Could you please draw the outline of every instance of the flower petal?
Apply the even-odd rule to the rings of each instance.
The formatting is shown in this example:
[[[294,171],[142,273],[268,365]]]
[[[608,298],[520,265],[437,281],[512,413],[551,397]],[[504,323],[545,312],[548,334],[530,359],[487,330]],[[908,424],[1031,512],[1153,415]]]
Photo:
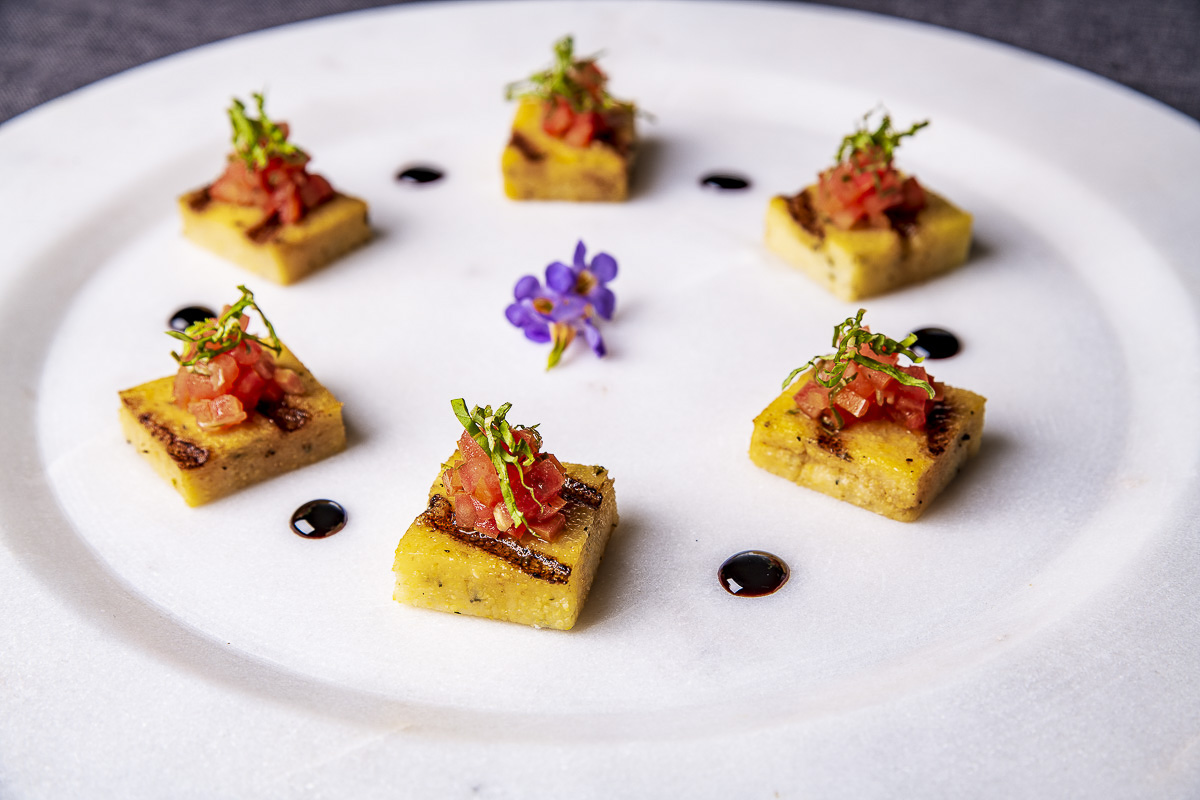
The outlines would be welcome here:
[[[579,270],[586,268],[586,247],[583,241],[581,239],[577,244],[573,258],[573,262],[576,269]]]
[[[591,263],[590,270],[600,282],[606,283],[616,278],[618,267],[616,260],[609,254],[602,252],[594,257]]]
[[[533,320],[524,327],[524,335],[530,340],[539,343],[545,343],[551,341],[551,335],[549,327],[546,323],[539,320]]]
[[[582,326],[582,332],[587,342],[598,357],[604,357],[607,351],[599,330],[595,327],[589,319],[584,319]]]
[[[576,282],[576,272],[566,265],[559,262],[554,262],[546,267],[546,282],[548,287],[562,294],[568,294],[574,289]]]
[[[597,286],[589,295],[589,299],[593,305],[597,314],[607,320],[611,320],[615,307],[616,298],[613,292],[605,287],[601,286]]]
[[[539,281],[535,276],[527,275],[519,279],[516,284],[514,290],[514,297],[518,300],[524,300],[535,296],[540,290],[541,286]]]
[[[519,303],[512,303],[505,310],[505,315],[509,322],[515,326],[523,328],[534,319],[532,311],[525,306]]]
[[[561,298],[548,317],[555,322],[566,322],[582,317],[586,310],[588,303],[585,298],[575,295],[568,295]]]

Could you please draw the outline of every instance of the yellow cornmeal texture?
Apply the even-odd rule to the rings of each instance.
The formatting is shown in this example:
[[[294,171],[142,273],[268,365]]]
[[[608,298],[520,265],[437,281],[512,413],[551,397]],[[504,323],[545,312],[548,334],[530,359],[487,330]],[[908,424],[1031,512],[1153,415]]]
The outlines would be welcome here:
[[[305,394],[287,396],[277,424],[258,412],[237,425],[210,431],[200,431],[191,413],[173,403],[174,376],[166,377],[121,392],[120,424],[128,441],[151,462],[155,470],[172,484],[190,506],[202,505],[259,482],[315,462],[344,450],[346,441],[340,402],[313,377],[286,347],[277,358],[277,365],[297,371],[305,387]]]
[[[614,142],[594,141],[584,148],[576,147],[545,132],[542,127],[543,109],[541,101],[526,99],[519,103],[514,119],[511,138],[502,155],[502,168],[506,196],[516,200],[622,201],[628,197],[630,175],[636,144],[634,117],[630,114],[622,114],[615,120]]]
[[[359,199],[340,194],[311,210],[298,222],[255,231],[263,215],[260,209],[227,203],[208,198],[206,188],[180,196],[179,203],[185,236],[201,246],[275,283],[286,285],[297,281],[371,239],[366,203]]]
[[[926,431],[910,431],[888,420],[873,420],[855,424],[832,434],[796,408],[794,396],[811,377],[810,371],[788,388],[755,419],[749,454],[755,464],[790,481],[899,521],[916,521],[980,446],[984,417],[985,397],[946,385],[943,402],[932,412]]]
[[[842,230],[832,225],[820,226],[824,235],[817,235],[801,225],[789,211],[787,197],[775,196],[769,203],[766,221],[766,245],[841,299],[851,301],[880,294],[950,271],[966,261],[971,239],[972,217],[932,192],[926,191],[927,205],[917,216],[915,224],[905,236],[892,229]],[[804,191],[813,194],[816,187],[808,187]]]
[[[568,519],[561,537],[551,543],[525,537],[517,546],[509,539],[495,540],[473,532],[449,533],[429,523],[427,514],[420,515],[403,536],[396,551],[394,565],[396,577],[394,599],[402,603],[430,609],[563,630],[572,629],[582,609],[611,532],[618,520],[613,481],[604,468],[564,463],[566,474],[599,491],[602,500],[598,508],[571,502],[564,511]],[[538,571],[522,564],[522,558],[540,568],[549,560],[569,569],[569,575],[550,578],[530,573]],[[431,504],[447,496],[440,475],[430,491]],[[462,460],[457,452],[443,469]]]

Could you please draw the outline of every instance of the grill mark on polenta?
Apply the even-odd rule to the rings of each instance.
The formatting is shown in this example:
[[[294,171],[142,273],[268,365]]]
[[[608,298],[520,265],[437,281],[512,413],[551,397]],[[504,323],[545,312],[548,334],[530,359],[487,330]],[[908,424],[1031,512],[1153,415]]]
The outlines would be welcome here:
[[[210,192],[210,187],[207,186],[188,195],[187,202],[190,209],[198,213],[202,213],[208,206],[212,200]]]
[[[197,469],[207,463],[210,454],[208,450],[202,446],[179,437],[166,426],[157,421],[151,412],[145,412],[137,416],[138,422],[156,439],[163,443],[170,458],[183,470]],[[131,410],[135,410],[136,405],[127,398],[123,400]]]
[[[545,154],[534,146],[522,133],[513,131],[510,141],[510,145],[519,151],[526,160],[533,162],[537,162],[545,159]]]
[[[940,456],[947,448],[955,437],[954,422],[954,409],[943,401],[935,404],[929,411],[926,422],[927,451],[933,456]]]
[[[823,450],[840,459],[847,462],[851,461],[852,457],[847,450],[845,443],[838,435],[822,431],[818,433],[816,441],[818,446]]]
[[[823,239],[825,235],[824,227],[817,216],[812,206],[809,190],[805,189],[793,197],[786,198],[787,208],[793,219],[806,231],[819,239]]]
[[[603,499],[602,493],[598,489],[594,488],[583,482],[568,476],[565,481],[561,491],[562,496],[569,502],[577,503],[595,509],[599,508]]]
[[[430,500],[428,508],[418,517],[418,522],[441,532],[464,544],[484,551],[504,561],[529,576],[555,584],[568,584],[572,568],[547,555],[532,550],[507,537],[491,537],[473,530],[463,530],[456,526],[450,501],[442,495],[435,494]]]
[[[259,403],[255,409],[286,434],[291,433],[305,426],[311,420],[311,414],[303,409],[288,405],[284,402],[276,403],[269,403],[264,401]]]
[[[246,237],[257,244],[264,244],[274,239],[282,228],[282,224],[277,213],[273,213],[255,225],[247,229],[245,233]]]

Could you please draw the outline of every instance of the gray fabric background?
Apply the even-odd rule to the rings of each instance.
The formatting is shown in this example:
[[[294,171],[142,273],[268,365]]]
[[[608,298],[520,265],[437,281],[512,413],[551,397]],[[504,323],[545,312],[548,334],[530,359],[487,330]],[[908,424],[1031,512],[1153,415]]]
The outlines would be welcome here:
[[[0,0],[0,121],[6,120],[43,102],[117,72],[178,51],[245,32],[349,10],[390,5],[382,0],[117,0]],[[1125,84],[1200,120],[1200,0],[836,0],[824,4],[870,11],[927,22],[1011,44],[1073,64]]]

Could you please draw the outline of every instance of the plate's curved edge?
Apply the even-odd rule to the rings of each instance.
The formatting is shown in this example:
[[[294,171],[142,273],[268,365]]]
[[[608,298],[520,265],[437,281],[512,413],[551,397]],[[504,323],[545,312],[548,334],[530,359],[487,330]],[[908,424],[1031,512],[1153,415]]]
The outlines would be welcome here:
[[[20,409],[26,407],[21,399],[15,394],[19,391],[18,387],[12,384],[7,384],[13,388],[10,389],[9,402],[5,404],[11,409]],[[1188,563],[1186,559],[1179,562],[1176,577],[1181,578],[1186,578],[1188,574],[1184,566]],[[1185,752],[1179,755],[1184,759],[1183,767],[1187,768],[1189,764],[1193,766],[1196,764],[1196,755],[1194,751],[1190,760]],[[298,696],[302,695],[307,688],[303,685],[296,685],[291,691]],[[228,662],[226,666],[230,671],[236,673],[240,670],[240,666],[233,662]],[[1172,605],[1171,600],[1178,601],[1178,597],[1164,595],[1161,600],[1168,605]],[[11,499],[22,499],[25,493],[19,490],[9,497]],[[311,24],[315,25],[321,23],[322,19],[308,21],[302,24],[306,25]],[[81,597],[82,604],[80,609],[86,609],[90,610],[86,602],[86,599]],[[128,607],[123,608],[133,615],[135,620],[138,612],[134,611]],[[1194,504],[1184,511],[1185,513],[1194,512],[1195,508]],[[130,632],[136,635],[136,625],[130,628]],[[123,77],[119,75],[107,80],[117,80]],[[77,565],[82,569],[86,569],[80,561]],[[45,502],[46,497],[41,497],[38,502]],[[3,147],[3,141],[0,137],[0,147]],[[1101,620],[1096,620],[1097,625],[1101,624]],[[1186,551],[1180,555],[1189,555]],[[1147,557],[1155,557],[1159,554],[1152,556],[1148,554]],[[131,598],[130,602],[138,602]],[[1176,603],[1175,607],[1178,611],[1179,607]],[[252,36],[256,34],[247,34],[247,36]],[[1173,544],[1180,544],[1178,540]],[[225,42],[214,45],[219,46]],[[1194,551],[1190,555],[1195,556]],[[1187,611],[1186,605],[1183,610]],[[0,129],[1,134],[4,129]],[[108,624],[106,620],[103,624]],[[84,556],[81,552],[80,557]],[[363,12],[367,14],[372,12]],[[106,575],[104,579],[108,579]],[[1186,643],[1183,645],[1186,647]],[[168,651],[171,649],[168,647]]]

